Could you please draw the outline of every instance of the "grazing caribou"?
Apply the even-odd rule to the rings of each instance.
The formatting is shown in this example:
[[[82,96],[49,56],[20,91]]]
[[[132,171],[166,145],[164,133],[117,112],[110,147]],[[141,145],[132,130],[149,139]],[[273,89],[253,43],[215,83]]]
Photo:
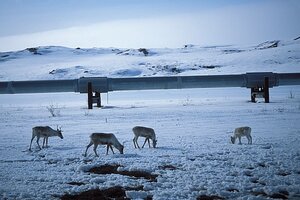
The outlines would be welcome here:
[[[152,140],[153,146],[155,149],[157,143],[156,136],[154,130],[151,128],[139,126],[135,126],[132,130],[134,134],[134,137],[133,141],[135,148],[140,148],[137,141],[139,137],[145,137],[145,141],[142,147],[142,149],[148,140],[149,147],[150,149],[150,139]]]
[[[37,139],[36,141],[40,150],[41,150],[41,148],[39,144],[39,140],[42,136],[43,140],[43,145],[42,147],[44,148],[45,143],[47,148],[48,146],[48,138],[50,137],[57,136],[63,139],[62,131],[60,127],[59,129],[57,126],[57,130],[55,130],[48,126],[37,126],[33,128],[32,129],[32,138],[30,144],[29,151],[31,151],[31,147],[33,139],[36,137],[37,137]]]
[[[94,151],[96,156],[98,157],[98,155],[96,151],[98,145],[107,145],[107,150],[106,155],[108,155],[109,147],[114,154],[114,152],[112,146],[113,146],[119,150],[121,154],[123,154],[124,146],[120,144],[120,143],[117,139],[114,134],[110,133],[92,133],[90,136],[90,143],[87,145],[86,150],[84,156],[88,155],[87,154],[87,152],[90,146],[94,145]]]
[[[252,144],[251,128],[247,126],[243,127],[239,127],[234,130],[234,134],[235,135],[231,136],[231,142],[234,144],[236,140],[237,137],[239,140],[239,144],[243,144],[241,142],[241,137],[247,137],[248,141],[248,144]]]

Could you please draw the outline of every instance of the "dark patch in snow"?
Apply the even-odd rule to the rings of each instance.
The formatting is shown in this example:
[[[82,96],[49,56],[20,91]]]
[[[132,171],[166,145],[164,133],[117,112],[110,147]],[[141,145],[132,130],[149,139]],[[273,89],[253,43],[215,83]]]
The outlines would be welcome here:
[[[0,51],[0,62],[3,62],[15,59],[23,58],[28,56],[35,55],[42,55],[52,52],[48,49],[52,47],[31,47],[33,48],[29,48],[19,51],[3,52],[2,54]],[[55,51],[56,51],[56,49],[52,50]]]
[[[85,185],[85,183],[81,182],[69,182],[66,184],[77,186]]]
[[[143,48],[139,48],[138,51],[141,52],[146,56],[148,56],[149,52],[147,49]]]
[[[280,193],[275,193],[271,195],[268,197],[275,199],[288,199],[288,196],[285,195]]]
[[[136,171],[138,170],[132,171],[120,171],[116,170],[122,165],[102,165],[104,166],[94,167],[87,171],[88,172],[98,174],[116,174],[133,177],[136,178],[144,178],[152,182],[156,182],[157,180],[155,179],[159,176],[154,174],[153,174],[143,171]]]
[[[273,41],[269,41],[262,43],[258,45],[257,45],[256,49],[262,50],[265,49],[274,48],[278,47],[280,41],[279,40],[275,40]]]
[[[34,48],[27,48],[26,50],[35,55],[42,55],[42,54],[38,52],[38,48],[36,47],[32,47]]]
[[[95,167],[91,168],[88,172],[98,174],[109,174],[118,173],[117,169],[119,169],[117,168],[121,166],[119,165],[102,165],[104,166]]]
[[[205,65],[200,67],[207,69],[212,69],[222,67],[218,65]]]
[[[282,190],[284,191],[280,191],[276,193],[274,193],[269,195],[263,191],[252,191],[251,194],[253,194],[255,196],[260,196],[273,199],[288,199],[288,195],[289,195],[288,191]]]
[[[175,170],[178,168],[172,165],[163,165],[165,166],[160,166],[157,168],[164,170]]]
[[[239,192],[239,190],[235,188],[228,188],[227,191],[232,192]]]
[[[285,190],[281,190],[280,192],[279,190],[279,193],[287,196],[289,195],[289,192]]]
[[[144,48],[139,48],[141,49],[128,49],[121,51],[120,51],[116,53],[117,55],[136,56],[149,56],[150,54],[149,50],[148,50]]]
[[[154,175],[150,173],[143,171],[139,171],[135,170],[137,171],[122,171],[118,172],[118,174],[132,177],[139,178],[144,178],[152,182],[156,182],[157,181],[156,179],[158,175]]]
[[[293,40],[297,40],[300,39],[300,36],[296,38]]]
[[[61,47],[49,46],[46,46],[42,47],[36,47],[26,48],[25,51],[27,51],[33,54],[34,55],[44,55],[54,52],[64,49],[68,49],[64,47]]]
[[[80,200],[84,199],[103,200],[107,200],[114,199],[118,200],[129,199],[127,198],[126,197],[125,190],[124,188],[119,186],[115,186],[107,189],[102,190],[98,189],[89,190],[78,194],[73,195],[69,194],[66,194],[61,197],[61,200]]]
[[[8,54],[4,53],[6,54],[4,54],[0,52],[0,62],[4,62],[9,60],[16,59],[16,56],[12,56],[14,55],[12,53]]]
[[[116,53],[116,55],[129,55],[129,53],[127,53],[131,50],[129,49],[125,49],[127,50],[121,50]]]
[[[197,197],[197,200],[221,200],[225,199],[225,198],[215,195],[207,196],[209,195],[201,195]]]
[[[126,190],[135,191],[143,191],[144,190],[144,186],[142,185],[138,185],[140,186],[130,187],[131,186],[125,187]]]
[[[192,44],[187,44],[185,45],[184,46],[185,50],[187,48],[192,48],[196,46]]]
[[[102,190],[98,189],[94,189],[82,192],[78,194],[70,195],[72,194],[66,194],[60,197],[61,200],[91,200],[89,199],[96,200],[113,200],[111,199],[118,200],[124,200],[131,199],[126,196],[126,191],[139,191],[143,190],[143,186],[131,187],[127,187],[116,186]],[[153,199],[152,195],[146,195],[148,196],[143,199],[146,200],[151,200]],[[54,195],[58,197],[60,196]]]
[[[265,197],[268,196],[264,191],[252,191],[251,194],[255,196],[261,196]]]
[[[277,172],[276,175],[282,176],[286,176],[291,175],[291,173],[283,170],[281,170]]]
[[[227,49],[222,51],[226,54],[238,53],[243,52],[246,50],[232,49]]]

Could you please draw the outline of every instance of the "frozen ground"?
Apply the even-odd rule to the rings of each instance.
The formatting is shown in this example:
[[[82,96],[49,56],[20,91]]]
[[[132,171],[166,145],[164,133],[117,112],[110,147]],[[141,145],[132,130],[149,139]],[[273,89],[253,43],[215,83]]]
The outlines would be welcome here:
[[[0,162],[1,185],[0,192],[3,199],[38,199],[53,198],[57,195],[80,192],[93,188],[104,188],[117,185],[126,186],[136,186],[143,185],[146,193],[156,199],[194,199],[201,194],[216,195],[229,199],[263,199],[281,192],[287,192],[290,198],[300,198],[300,123],[300,87],[279,87],[271,90],[271,104],[249,102],[249,91],[245,89],[206,89],[111,93],[103,109],[86,110],[86,96],[75,94],[11,95],[1,95],[0,125],[1,129]],[[125,154],[105,155],[105,147],[98,148],[99,158],[95,157],[91,149],[86,159],[82,155],[89,140],[89,134],[95,131],[114,132],[121,142],[125,142]],[[35,143],[33,152],[27,151],[31,136],[31,128],[37,125],[61,125],[64,132],[64,139],[50,137],[50,147],[39,152]],[[120,175],[95,175],[84,172],[92,167],[106,164],[121,164],[120,170],[140,170],[159,175],[156,182],[150,182],[144,179],[134,179]],[[158,149],[147,148],[140,150],[134,149],[132,141],[133,135],[131,130],[134,125],[143,125],[153,127],[156,131],[158,138]],[[230,144],[229,137],[234,128],[243,125],[251,126],[253,130],[253,145],[246,145],[246,139],[243,140],[244,145]],[[55,105],[60,112],[60,116],[52,117],[46,106]],[[73,181],[85,183],[79,187],[66,184]],[[162,169],[162,166],[174,166],[175,170]]]
[[[249,103],[250,91],[244,88],[200,89],[114,92],[102,96],[104,105],[102,109],[87,110],[86,95],[73,93],[53,94],[0,95],[0,199],[56,199],[66,193],[75,194],[91,189],[117,186],[132,187],[143,186],[143,191],[127,192],[130,197],[138,198],[150,195],[155,199],[195,199],[201,195],[214,195],[227,199],[270,199],[278,197],[300,200],[300,86],[271,88],[270,93],[270,104],[265,104],[261,98],[257,103]],[[96,75],[110,75],[116,65],[120,68],[115,71],[129,72],[115,76],[167,75],[244,73],[250,71],[299,72],[299,45],[298,41],[274,48],[261,49],[265,44],[254,47],[240,48],[244,50],[224,53],[221,47],[206,50],[189,46],[175,53],[162,53],[176,50],[159,50],[158,55],[154,53],[148,56],[140,55],[138,50],[130,50],[134,55],[106,54],[102,58],[97,55],[81,56],[67,55],[68,50],[62,47],[64,54],[60,56],[59,49],[47,55],[32,54],[28,52],[1,53],[2,59],[0,63],[0,80],[13,80],[57,78],[76,78],[84,74],[91,75],[91,71],[98,69]],[[106,148],[98,147],[99,158],[95,157],[91,148],[86,158],[82,156],[89,141],[89,135],[93,132],[114,132],[120,142],[125,142],[124,155],[118,153],[105,156]],[[49,138],[49,147],[40,151],[33,142],[33,152],[28,151],[32,128],[37,125],[62,126],[64,138]],[[134,149],[132,127],[137,125],[154,127],[158,138],[158,148]],[[120,164],[119,171],[144,171],[158,175],[156,183],[142,178],[136,179],[118,174],[98,175],[87,172],[90,168],[107,164]],[[137,61],[144,62],[145,59],[156,66],[182,59],[187,69],[193,60],[200,61],[207,58],[198,66],[217,66],[213,68],[188,69],[184,72],[160,70],[165,68],[154,67],[154,74],[150,74],[148,67],[140,67],[138,73],[134,73]],[[247,145],[244,137],[242,145],[230,144],[230,136],[234,128],[246,125],[252,127],[253,145]],[[57,117],[52,117],[47,108],[53,104]],[[86,72],[74,70],[81,62]],[[276,60],[281,62],[263,65],[266,60]],[[70,182],[82,183],[82,185],[69,185]],[[187,49],[193,49],[192,53],[183,52]],[[180,63],[176,69],[185,69]],[[234,57],[230,63],[228,55]],[[58,62],[64,62],[59,67]],[[104,73],[98,73],[102,68]],[[77,60],[72,64],[71,59]],[[7,58],[14,55],[13,59]]]

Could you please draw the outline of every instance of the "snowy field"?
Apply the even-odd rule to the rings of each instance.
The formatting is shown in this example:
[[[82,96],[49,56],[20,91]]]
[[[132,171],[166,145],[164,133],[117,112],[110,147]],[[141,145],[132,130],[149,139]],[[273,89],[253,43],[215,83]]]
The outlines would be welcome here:
[[[65,194],[75,194],[97,188],[103,189],[115,186],[130,187],[132,188],[142,186],[143,190],[126,192],[127,196],[134,199],[144,198],[163,199],[200,199],[201,195],[212,196],[228,199],[272,199],[279,198],[300,199],[300,86],[270,88],[270,104],[265,104],[262,98],[256,103],[250,103],[250,89],[239,88],[167,90],[116,92],[102,95],[104,107],[100,109],[87,110],[87,95],[70,93],[52,94],[28,94],[0,95],[0,199],[58,199]],[[186,48],[178,50],[162,49],[152,55],[98,55],[67,55],[68,49],[61,48],[46,55],[36,55],[27,51],[1,53],[0,72],[0,81],[11,80],[77,78],[83,75],[112,76],[175,75],[243,73],[253,71],[300,72],[299,41],[294,41],[275,48],[258,49],[259,45],[255,47],[235,48],[242,51],[223,51],[227,47],[209,48],[187,47],[189,52],[184,52]],[[121,143],[125,142],[124,155],[115,150],[115,154],[104,155],[107,149],[103,146],[98,148],[99,157],[95,157],[91,147],[87,157],[82,156],[89,141],[89,135],[94,132],[113,132]],[[62,126],[64,139],[54,137],[49,139],[50,147],[39,150],[34,141],[32,152],[28,151],[32,128],[39,125]],[[137,125],[147,126],[155,129],[158,141],[156,149],[146,147],[140,150],[134,148],[132,128]],[[120,165],[117,171],[142,171],[157,175],[156,181],[116,174],[99,175],[87,172],[93,167],[108,165]],[[229,143],[234,128],[249,125],[252,129],[253,145],[248,145],[245,137],[241,145]],[[57,116],[53,117],[48,110],[50,106],[54,107]],[[198,63],[197,70],[188,68],[193,62]],[[157,66],[175,66],[178,70],[166,68]],[[63,55],[59,56],[59,49],[63,49]],[[149,63],[150,68],[141,65]],[[140,146],[144,139],[139,139]],[[135,54],[142,52],[132,50]],[[69,184],[73,182],[81,185]]]

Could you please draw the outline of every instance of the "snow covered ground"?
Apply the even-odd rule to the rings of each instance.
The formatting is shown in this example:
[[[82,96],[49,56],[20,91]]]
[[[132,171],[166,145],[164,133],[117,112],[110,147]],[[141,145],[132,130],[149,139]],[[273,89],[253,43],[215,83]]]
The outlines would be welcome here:
[[[100,109],[87,110],[86,94],[63,93],[59,94],[32,94],[0,95],[0,199],[55,199],[66,193],[75,194],[91,189],[117,186],[132,187],[143,186],[143,191],[128,192],[128,196],[137,198],[151,195],[155,199],[195,199],[201,195],[214,195],[227,199],[265,199],[279,197],[293,199],[300,199],[300,86],[274,87],[270,91],[270,104],[265,104],[261,98],[257,103],[250,103],[250,90],[243,88],[199,89],[114,92],[102,95],[104,107]],[[300,54],[299,41],[281,42],[274,48],[268,48],[270,43],[249,47],[200,47],[190,46],[180,49],[150,49],[147,56],[140,50],[91,49],[69,49],[61,47],[48,47],[38,48],[36,53],[27,51],[0,53],[0,80],[65,79],[83,76],[108,76],[112,77],[166,75],[217,74],[243,73],[252,71],[299,72]],[[98,147],[99,157],[95,157],[93,151],[89,148],[88,157],[82,157],[89,140],[89,135],[93,132],[113,132],[125,146],[124,154],[105,155],[105,147]],[[28,151],[31,137],[31,128],[38,125],[62,126],[64,139],[56,137],[49,139],[49,148],[38,151],[37,145],[33,142],[33,152]],[[131,129],[137,125],[149,126],[155,129],[158,140],[157,148],[135,149],[132,142],[133,136]],[[139,170],[158,175],[156,182],[117,174],[99,175],[86,172],[91,168],[107,164],[120,164],[119,171],[130,171]],[[253,145],[247,145],[247,140],[243,138],[243,145],[230,144],[230,136],[235,127],[246,125],[252,127]],[[56,110],[57,117],[52,117],[47,108],[52,105]],[[84,183],[81,185],[69,185],[70,182]]]
[[[106,49],[97,48],[89,49],[73,49],[62,47],[48,46],[50,47],[37,47],[15,52],[0,52],[0,81],[13,80],[44,79],[66,79],[93,76],[124,77],[180,75],[233,74],[262,71],[278,72],[299,72],[300,54],[300,39],[289,41],[270,41],[257,45],[241,47],[237,46],[212,46],[204,47],[191,45],[187,45],[182,48],[174,49],[118,49],[114,48]]]

